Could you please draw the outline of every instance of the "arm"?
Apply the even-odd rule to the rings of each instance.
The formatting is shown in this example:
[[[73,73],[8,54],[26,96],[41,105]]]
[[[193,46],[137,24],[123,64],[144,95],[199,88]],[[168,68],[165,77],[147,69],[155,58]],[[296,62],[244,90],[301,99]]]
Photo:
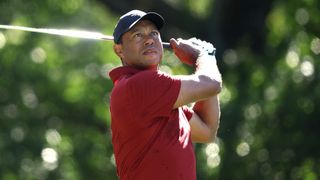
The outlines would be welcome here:
[[[194,142],[210,142],[215,138],[219,124],[220,112],[219,100],[217,94],[221,91],[222,81],[220,73],[217,66],[215,57],[207,55],[205,52],[201,52],[201,49],[195,47],[187,42],[180,42],[173,41],[172,44],[174,51],[181,61],[195,66],[195,73],[192,75],[184,76],[180,76],[181,82],[181,88],[178,97],[174,106],[176,108],[181,106],[192,102],[196,102],[193,108],[194,113],[190,121],[191,131],[191,137]]]
[[[200,101],[195,104],[193,108],[194,112],[195,112],[189,122],[191,127],[191,137],[193,142],[203,142],[201,143],[211,142],[215,139],[219,125],[220,113],[220,109],[219,100],[218,96],[213,96],[205,100],[201,101]]]
[[[222,81],[220,73],[217,66],[215,56],[210,56],[198,46],[194,45],[188,40],[177,40],[171,39],[170,42],[173,49],[178,58],[183,62],[187,64],[195,66],[195,72],[191,75],[177,76],[181,81],[181,86],[179,94],[173,108],[177,108],[187,104],[203,100],[216,95],[221,91]]]
[[[222,82],[220,73],[216,64],[215,57],[204,54],[197,58],[195,74],[182,76],[177,76],[181,81],[181,88],[177,99],[175,105],[174,103],[174,108],[180,107],[184,105],[202,100],[209,98],[209,97],[217,95],[221,90]]]

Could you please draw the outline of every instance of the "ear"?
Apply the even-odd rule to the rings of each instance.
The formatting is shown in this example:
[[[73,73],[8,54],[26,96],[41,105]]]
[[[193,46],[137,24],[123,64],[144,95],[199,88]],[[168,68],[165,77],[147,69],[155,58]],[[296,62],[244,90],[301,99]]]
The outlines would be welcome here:
[[[124,58],[122,47],[122,45],[120,44],[114,44],[113,48],[115,53],[119,56],[117,57],[121,57],[119,58],[122,59]]]

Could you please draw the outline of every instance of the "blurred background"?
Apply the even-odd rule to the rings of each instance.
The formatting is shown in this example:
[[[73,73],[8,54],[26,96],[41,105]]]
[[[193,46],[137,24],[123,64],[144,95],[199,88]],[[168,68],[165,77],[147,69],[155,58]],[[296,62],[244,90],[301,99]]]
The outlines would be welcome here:
[[[218,64],[224,77],[224,86],[220,96],[222,113],[220,127],[217,140],[209,144],[195,144],[197,163],[197,179],[202,180],[240,180],[247,179],[288,180],[315,180],[320,178],[320,145],[317,139],[320,134],[319,112],[320,98],[319,70],[320,38],[320,1],[314,0],[244,0],[240,1],[226,0],[90,0],[0,0],[0,24],[53,28],[76,29],[101,32],[110,36],[119,17],[131,9],[159,12],[166,20],[166,25],[162,32],[162,41],[167,41],[172,37],[190,38],[194,36],[213,43],[217,50]],[[112,84],[107,72],[121,64],[112,49],[112,42],[78,39],[35,33],[0,29],[0,179],[7,180],[61,179],[74,180],[117,180],[110,134],[109,95]],[[192,70],[180,63],[170,51],[165,51],[164,59],[160,69],[173,74],[190,74]]]

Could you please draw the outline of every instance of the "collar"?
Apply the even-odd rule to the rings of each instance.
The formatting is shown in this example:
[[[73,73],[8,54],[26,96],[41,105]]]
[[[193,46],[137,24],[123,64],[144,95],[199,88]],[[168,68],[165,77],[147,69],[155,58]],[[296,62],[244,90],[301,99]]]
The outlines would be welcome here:
[[[133,67],[127,66],[121,66],[116,68],[111,71],[110,71],[109,75],[113,82],[115,84],[117,80],[119,80],[122,76],[127,75],[133,75],[141,71],[143,70],[141,70]]]

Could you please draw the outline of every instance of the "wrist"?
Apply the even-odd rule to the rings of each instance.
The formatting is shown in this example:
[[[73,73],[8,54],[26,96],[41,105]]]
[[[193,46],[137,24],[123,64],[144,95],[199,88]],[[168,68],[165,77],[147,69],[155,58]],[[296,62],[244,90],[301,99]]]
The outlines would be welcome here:
[[[212,67],[212,63],[216,64],[216,60],[215,56],[211,53],[205,52],[207,51],[202,51],[198,56],[198,57],[195,62],[194,65],[197,69],[200,66],[208,67]]]

